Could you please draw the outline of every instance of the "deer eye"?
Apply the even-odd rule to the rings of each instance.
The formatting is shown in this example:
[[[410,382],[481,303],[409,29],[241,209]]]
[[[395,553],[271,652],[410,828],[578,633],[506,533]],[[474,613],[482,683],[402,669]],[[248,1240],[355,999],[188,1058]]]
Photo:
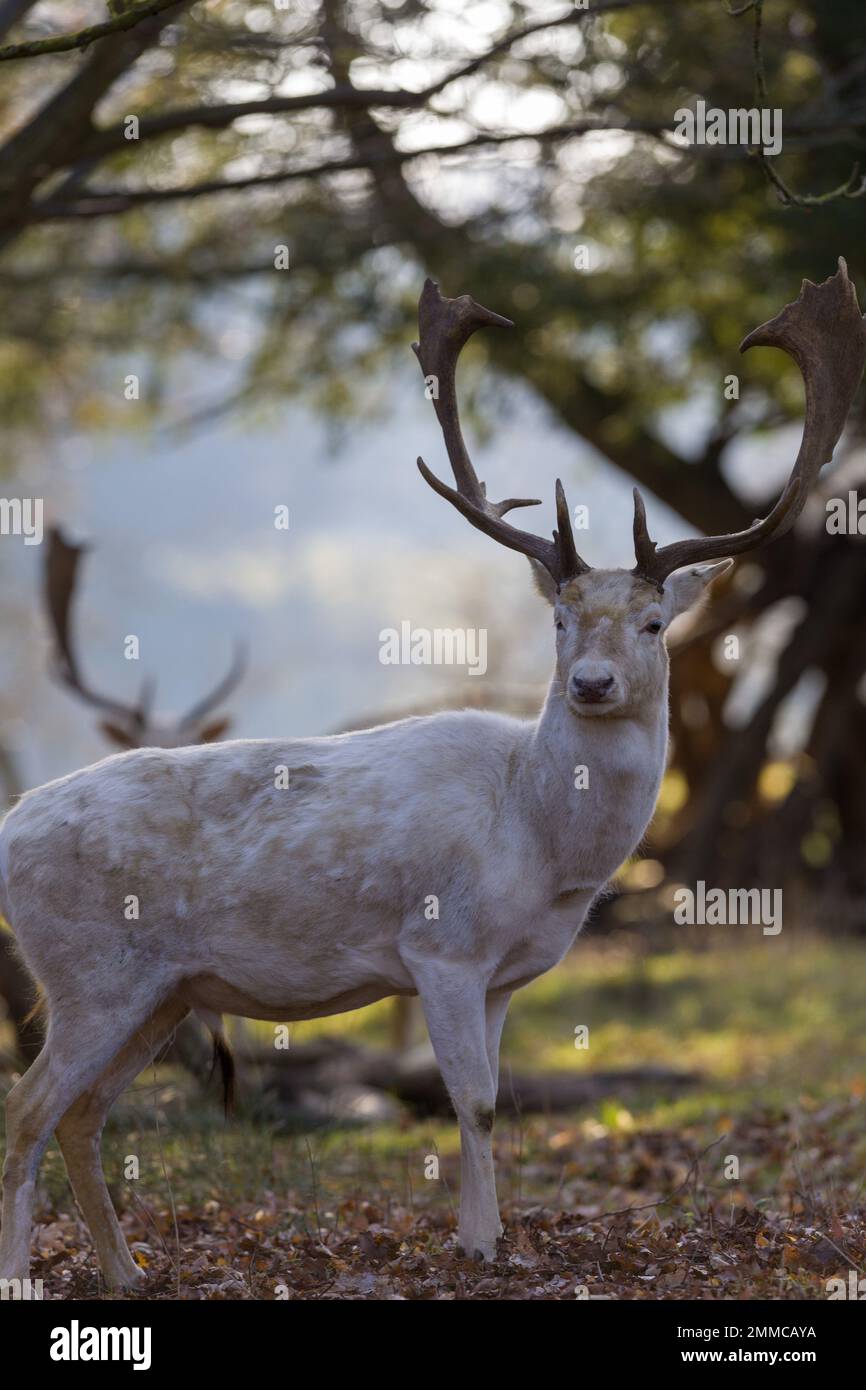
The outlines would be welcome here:
[[[557,631],[565,631],[565,625],[561,619],[557,619],[555,625]]]
[[[662,624],[661,620],[655,619],[657,620],[652,620],[645,626],[644,631],[650,633],[655,634],[659,633],[662,629],[663,624]]]

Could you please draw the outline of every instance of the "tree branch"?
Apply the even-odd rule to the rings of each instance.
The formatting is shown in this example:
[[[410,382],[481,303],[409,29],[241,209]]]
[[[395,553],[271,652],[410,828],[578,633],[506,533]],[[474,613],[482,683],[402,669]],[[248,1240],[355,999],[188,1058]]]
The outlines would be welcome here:
[[[577,363],[573,373],[551,375],[534,355],[515,354],[515,341],[509,335],[495,335],[487,342],[491,363],[526,380],[574,432],[589,442],[613,463],[666,499],[676,495],[678,511],[695,524],[709,530],[711,522],[728,524],[733,516],[742,524],[741,504],[727,486],[717,466],[689,468],[684,460],[648,430],[635,423],[630,436],[612,438],[610,424],[627,413],[628,398],[625,392],[606,391],[590,382]],[[375,219],[380,230],[390,234],[394,242],[405,239],[429,270],[448,278],[454,266],[471,275],[466,259],[465,232],[457,232],[441,220],[430,207],[418,201],[403,179],[401,162],[383,160],[375,167],[391,170],[389,181],[373,175]],[[344,123],[357,151],[395,154],[392,133],[379,128],[371,115],[348,112]],[[331,66],[338,81],[351,82],[348,70],[340,67],[339,54],[347,48],[347,37],[340,25],[338,0],[324,0],[331,8],[329,23],[338,30],[338,42]],[[487,273],[507,283],[513,276],[507,251],[495,252],[488,246],[484,251]],[[544,278],[532,276],[523,251],[522,272],[540,284]]]
[[[28,11],[34,7],[38,0],[0,0],[0,37],[4,36],[19,22]]]
[[[591,10],[577,10],[557,18],[526,25],[505,35],[481,54],[449,72],[419,92],[389,89],[362,89],[342,82],[322,92],[288,97],[271,97],[251,102],[182,108],[140,121],[138,138],[140,142],[192,126],[207,128],[223,128],[243,116],[254,114],[279,114],[313,109],[378,107],[396,109],[419,109],[456,82],[473,75],[495,58],[503,55],[519,42],[538,33],[574,25],[606,13],[621,11],[649,4],[652,0],[595,0]],[[124,127],[116,125],[94,133],[83,152],[86,156],[101,155],[125,146]],[[672,6],[686,4],[689,0],[656,0],[656,4]]]
[[[595,118],[587,118],[535,132],[480,133],[463,142],[429,146],[414,150],[382,149],[294,169],[284,169],[234,180],[211,180],[176,188],[135,190],[95,188],[83,191],[74,202],[63,202],[51,196],[34,207],[32,221],[90,218],[122,213],[136,207],[253,188],[275,186],[294,181],[368,169],[375,165],[402,165],[425,156],[448,157],[485,146],[496,147],[526,141],[553,143],[575,137],[604,132],[644,134],[665,141],[671,133],[669,123],[629,119],[616,123],[607,123]],[[691,156],[736,159],[747,157],[747,153],[737,147],[690,147],[686,149],[670,145],[677,152]]]
[[[70,34],[62,34],[0,47],[0,61],[8,61],[85,49],[91,44],[113,33],[129,30],[143,21],[184,2],[184,0],[143,0],[132,9],[111,19]]]
[[[221,129],[248,115],[293,113],[321,109],[376,106],[385,108],[414,109],[424,104],[427,94],[395,90],[334,87],[320,92],[291,96],[273,96],[244,102],[204,105],[176,109],[157,116],[141,118],[136,144],[191,127],[207,129]],[[103,156],[127,145],[123,125],[115,125],[95,132],[82,147],[82,157]]]
[[[861,177],[859,164],[855,164],[848,178],[842,183],[823,194],[796,194],[776,171],[773,160],[761,152],[759,157],[762,168],[769,182],[776,190],[779,201],[785,207],[795,206],[804,208],[821,206],[841,198],[858,199],[866,195],[866,176]],[[763,0],[746,0],[736,9],[727,4],[727,13],[736,19],[751,11],[753,15],[753,30],[752,45],[755,100],[757,106],[762,109],[770,106],[763,49]]]
[[[94,108],[123,73],[133,66],[147,48],[156,43],[172,17],[167,13],[146,18],[129,32],[120,34],[113,43],[98,46],[76,70],[68,82],[49,97],[24,126],[10,136],[0,150],[0,246],[8,244],[33,218],[32,198],[38,185],[53,172],[75,162],[81,142],[90,132]],[[178,6],[188,5],[195,0],[177,0]]]

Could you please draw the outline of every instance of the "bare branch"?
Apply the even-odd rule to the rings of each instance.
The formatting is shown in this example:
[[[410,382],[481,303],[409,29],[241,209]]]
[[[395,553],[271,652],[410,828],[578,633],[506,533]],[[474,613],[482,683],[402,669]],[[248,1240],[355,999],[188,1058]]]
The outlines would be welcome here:
[[[820,206],[842,198],[855,199],[866,196],[866,177],[861,178],[859,164],[855,164],[848,178],[841,184],[823,194],[796,194],[777,172],[771,158],[759,151],[759,161],[768,180],[777,192],[780,204],[787,207],[795,206],[804,208]],[[739,8],[732,8],[730,4],[726,5],[728,14],[736,18],[750,12],[754,15],[752,46],[755,95],[756,104],[760,108],[770,107],[763,50],[763,0],[746,0]]]
[[[272,96],[250,101],[180,108],[140,120],[137,141],[141,143],[176,131],[193,127],[205,129],[223,129],[245,116],[264,114],[278,115],[320,109],[375,106],[384,108],[411,109],[422,106],[427,99],[427,93],[415,93],[401,90],[367,89],[338,86],[318,92],[293,96]],[[124,126],[115,125],[96,132],[81,148],[82,157],[102,156],[125,146]]]
[[[246,114],[279,114],[315,109],[380,107],[384,109],[419,109],[456,82],[473,75],[494,59],[503,55],[521,41],[536,34],[578,24],[591,17],[634,8],[650,3],[650,0],[595,0],[591,10],[577,10],[557,18],[526,25],[505,35],[482,54],[456,68],[418,92],[395,89],[365,89],[342,83],[321,92],[287,97],[271,97],[246,102],[182,108],[140,121],[138,140],[143,141],[191,126],[214,129],[223,128]],[[86,155],[103,154],[124,146],[124,127],[116,125],[94,133],[83,150]],[[689,0],[661,0],[662,5],[681,6]],[[655,133],[660,133],[666,128],[660,125]],[[259,42],[262,36],[254,36]]]
[[[779,193],[779,201],[785,206],[810,207],[820,206],[839,199],[857,199],[866,196],[866,175],[861,175],[859,164],[855,164],[849,177],[841,184],[823,194],[797,194],[787,184],[778,173],[770,159],[762,154],[759,159],[767,178]]]
[[[671,134],[669,123],[629,120],[610,124],[592,117],[537,132],[481,133],[459,144],[450,143],[403,151],[392,148],[382,149],[295,169],[284,169],[234,180],[212,180],[177,188],[133,190],[96,188],[82,191],[75,200],[64,202],[48,197],[32,209],[32,221],[97,217],[120,214],[134,207],[226,192],[241,191],[255,187],[269,187],[299,180],[368,169],[375,165],[387,164],[402,165],[429,155],[448,157],[485,146],[498,147],[518,142],[538,140],[550,143],[594,133],[610,131],[645,134],[662,138]],[[717,157],[729,157],[725,152]]]
[[[0,47],[0,61],[8,61],[85,49],[93,43],[111,34],[129,30],[145,20],[183,2],[183,0],[143,0],[132,9],[99,24],[90,26],[75,33],[58,35]]]

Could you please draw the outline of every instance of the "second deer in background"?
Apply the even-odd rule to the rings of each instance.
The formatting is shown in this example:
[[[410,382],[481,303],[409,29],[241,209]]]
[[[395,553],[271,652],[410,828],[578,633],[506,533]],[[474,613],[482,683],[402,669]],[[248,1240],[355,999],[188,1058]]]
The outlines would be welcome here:
[[[83,677],[71,629],[71,620],[80,572],[79,567],[87,547],[71,544],[57,527],[49,531],[44,570],[44,598],[55,646],[56,670],[61,680],[81,699],[102,712],[99,729],[107,739],[123,748],[161,747],[166,748],[219,741],[229,729],[232,720],[224,717],[207,722],[207,717],[235,691],[246,671],[247,661],[245,648],[238,642],[229,671],[213,689],[182,716],[169,718],[154,714],[155,680],[146,677],[137,702],[128,703],[104,696],[91,688]]]

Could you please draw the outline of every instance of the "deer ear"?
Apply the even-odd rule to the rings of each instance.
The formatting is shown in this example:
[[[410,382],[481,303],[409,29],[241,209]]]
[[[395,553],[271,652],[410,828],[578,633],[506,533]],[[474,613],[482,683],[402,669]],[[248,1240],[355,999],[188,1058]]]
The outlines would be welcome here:
[[[529,562],[532,570],[536,590],[550,605],[555,604],[558,593],[557,585],[547,568],[538,561],[530,557]]]
[[[197,741],[202,744],[219,741],[229,728],[231,722],[230,718],[226,717],[215,721],[201,729]]]
[[[672,618],[686,611],[703,595],[710,584],[728,571],[733,566],[733,560],[725,559],[714,564],[693,566],[676,572],[668,581],[666,586],[670,592],[672,607]]]
[[[132,749],[139,746],[136,740],[126,731],[119,726],[109,721],[100,721],[98,728],[108,739],[126,749]]]

